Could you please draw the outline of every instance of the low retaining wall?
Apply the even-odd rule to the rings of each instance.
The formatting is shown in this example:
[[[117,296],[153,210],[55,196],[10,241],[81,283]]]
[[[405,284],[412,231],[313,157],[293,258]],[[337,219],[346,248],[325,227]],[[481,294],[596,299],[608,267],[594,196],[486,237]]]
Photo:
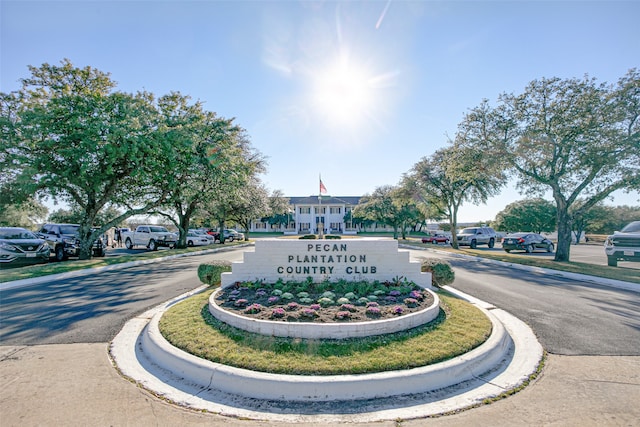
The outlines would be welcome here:
[[[209,298],[209,310],[212,315],[219,320],[244,331],[270,336],[312,339],[340,339],[380,335],[397,332],[413,328],[431,322],[439,315],[439,299],[438,295],[427,290],[434,298],[433,304],[421,311],[404,315],[390,319],[384,319],[361,322],[327,323],[299,322],[272,321],[252,318],[236,314],[220,307],[214,300],[221,289],[217,289]]]
[[[211,389],[255,399],[311,402],[370,399],[428,392],[444,388],[477,378],[491,371],[498,375],[499,367],[508,363],[509,354],[513,347],[513,341],[503,326],[490,312],[483,310],[492,322],[492,333],[488,340],[477,348],[459,357],[441,363],[413,369],[369,374],[320,376],[296,375],[284,375],[256,372],[215,363],[199,358],[174,347],[162,337],[158,325],[162,313],[155,314],[140,336],[140,348],[148,360],[161,368],[173,373],[203,390]]]

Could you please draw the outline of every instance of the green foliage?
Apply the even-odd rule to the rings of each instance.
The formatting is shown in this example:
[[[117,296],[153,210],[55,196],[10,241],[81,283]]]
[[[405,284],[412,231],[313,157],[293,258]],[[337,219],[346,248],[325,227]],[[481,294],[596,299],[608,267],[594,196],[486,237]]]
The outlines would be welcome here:
[[[299,239],[317,239],[317,236],[314,234],[309,234],[301,236],[300,235]]]
[[[340,239],[343,238],[339,235],[325,235],[324,238],[327,239]]]
[[[509,204],[501,211],[496,216],[496,218],[492,225],[497,230],[508,232],[531,232],[538,233],[555,231],[557,222],[557,211],[554,204],[541,198],[536,198],[517,201]]]
[[[466,145],[465,137],[461,134],[456,139],[453,145],[436,151],[432,156],[421,159],[404,178],[402,184],[404,191],[415,195],[416,199],[420,201],[426,216],[436,219],[448,219],[451,230],[455,231],[457,227],[457,219],[458,211],[464,202],[485,203],[489,197],[496,195],[505,182],[505,176],[498,163],[479,148]],[[453,247],[457,249],[457,240],[454,232],[452,240]]]
[[[219,285],[220,283],[222,272],[231,272],[231,264],[229,261],[218,260],[199,265],[197,273],[199,278],[202,283],[209,285]]]
[[[430,272],[432,275],[432,282],[434,286],[441,287],[449,285],[455,280],[455,274],[449,263],[444,260],[433,258],[427,258],[422,261],[421,271],[426,272]]]
[[[569,261],[572,222],[616,191],[640,189],[640,73],[634,67],[614,85],[600,84],[588,76],[581,79],[544,78],[530,82],[521,94],[501,94],[496,108],[486,100],[468,112],[459,126],[459,134],[464,137],[467,146],[483,151],[488,158],[496,159],[504,169],[517,175],[517,187],[531,195],[551,194],[556,205],[558,220],[558,242],[555,255],[555,261]]]

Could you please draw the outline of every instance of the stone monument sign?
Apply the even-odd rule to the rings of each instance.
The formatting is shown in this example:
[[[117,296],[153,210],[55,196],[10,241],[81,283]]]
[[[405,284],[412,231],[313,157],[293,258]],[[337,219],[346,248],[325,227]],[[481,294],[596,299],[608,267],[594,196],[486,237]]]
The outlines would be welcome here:
[[[310,276],[314,282],[346,280],[353,281],[392,281],[405,279],[425,288],[431,289],[431,274],[421,272],[421,263],[410,261],[408,251],[398,250],[398,241],[389,239],[363,238],[362,239],[326,240],[284,239],[260,239],[255,242],[255,252],[244,252],[243,262],[233,262],[231,273],[223,273],[221,279],[222,288],[237,282],[263,280],[272,284],[280,279],[284,281],[305,281]]]

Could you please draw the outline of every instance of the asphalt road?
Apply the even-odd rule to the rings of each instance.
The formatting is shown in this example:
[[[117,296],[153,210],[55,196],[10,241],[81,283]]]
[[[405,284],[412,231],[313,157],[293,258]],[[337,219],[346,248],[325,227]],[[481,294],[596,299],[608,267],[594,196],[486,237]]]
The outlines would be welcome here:
[[[441,257],[447,259],[455,270],[456,278],[453,287],[507,311],[524,321],[533,329],[544,348],[550,353],[566,355],[640,355],[640,293],[617,289],[575,279],[564,278],[556,275],[517,270],[478,258],[470,259],[452,256],[444,252],[411,251],[413,258],[426,257]]]
[[[26,286],[0,291],[0,344],[5,345],[23,345],[109,342],[119,332],[126,321],[139,314],[201,285],[196,273],[198,265],[214,258],[233,260],[241,260],[241,251],[226,251],[216,254],[188,256],[151,264],[103,272],[93,275],[52,281],[43,284]]]

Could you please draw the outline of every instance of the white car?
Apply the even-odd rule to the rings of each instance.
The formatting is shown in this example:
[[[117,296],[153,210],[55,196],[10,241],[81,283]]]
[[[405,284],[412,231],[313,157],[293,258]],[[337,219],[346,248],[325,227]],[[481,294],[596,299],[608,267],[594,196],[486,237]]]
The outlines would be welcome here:
[[[212,244],[215,243],[215,238],[204,230],[196,229],[189,229],[188,232],[190,233],[194,233],[198,235],[206,238],[209,242],[208,244]]]
[[[191,231],[190,230],[187,234],[186,239],[187,246],[201,246],[208,245],[210,244],[210,240],[204,236],[198,234]]]

